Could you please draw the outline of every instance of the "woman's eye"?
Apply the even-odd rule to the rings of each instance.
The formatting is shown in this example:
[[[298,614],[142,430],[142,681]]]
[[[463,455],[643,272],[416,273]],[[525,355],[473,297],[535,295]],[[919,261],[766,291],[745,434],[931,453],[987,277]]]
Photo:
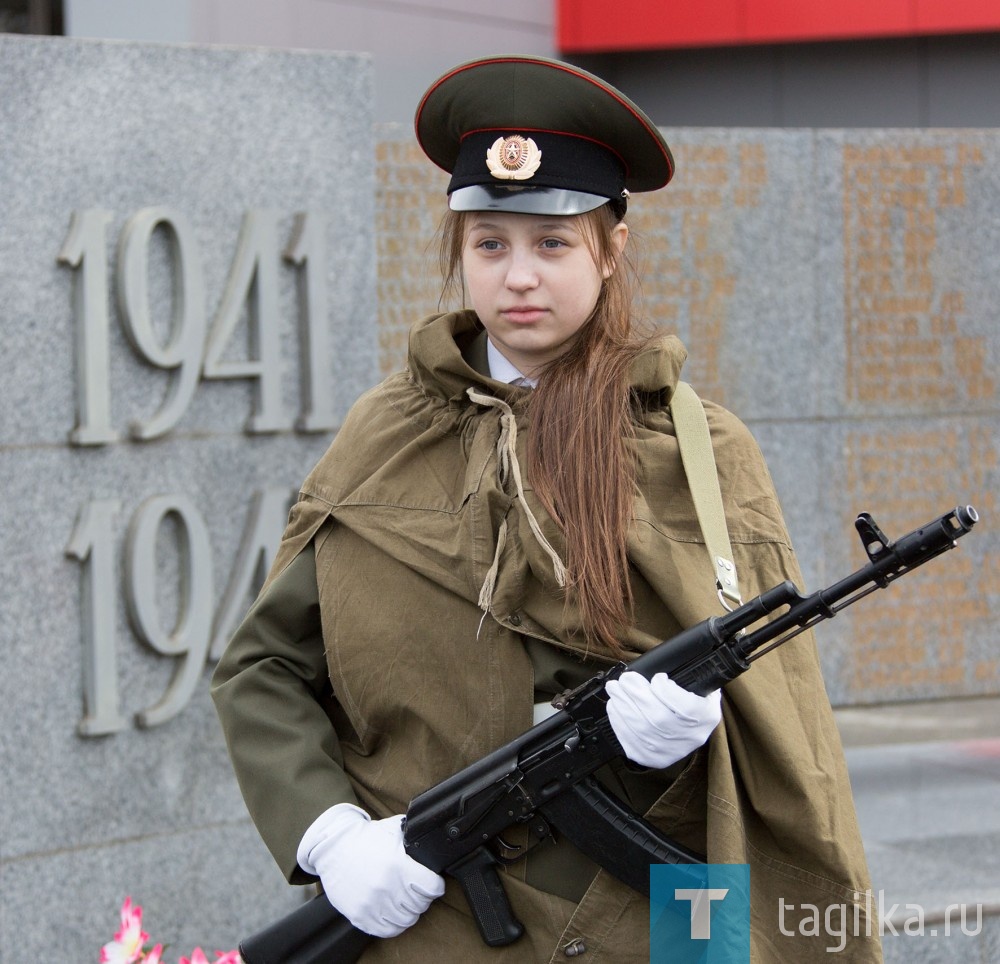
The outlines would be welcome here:
[[[542,247],[550,249],[555,249],[563,246],[566,244],[563,240],[556,238],[547,238],[542,243]]]
[[[494,239],[485,239],[479,243],[479,247],[484,250],[491,251],[495,251],[500,249],[500,242]]]

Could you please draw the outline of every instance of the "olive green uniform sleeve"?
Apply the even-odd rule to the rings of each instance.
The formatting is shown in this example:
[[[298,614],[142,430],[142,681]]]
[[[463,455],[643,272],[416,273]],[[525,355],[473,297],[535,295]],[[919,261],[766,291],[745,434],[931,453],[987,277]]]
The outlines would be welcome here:
[[[324,810],[340,802],[357,802],[343,767],[339,741],[323,704],[330,694],[317,591],[314,548],[310,542],[264,589],[230,642],[212,678],[212,693],[244,800],[261,837],[290,883],[307,883],[315,880],[298,867],[295,854],[304,831]]]

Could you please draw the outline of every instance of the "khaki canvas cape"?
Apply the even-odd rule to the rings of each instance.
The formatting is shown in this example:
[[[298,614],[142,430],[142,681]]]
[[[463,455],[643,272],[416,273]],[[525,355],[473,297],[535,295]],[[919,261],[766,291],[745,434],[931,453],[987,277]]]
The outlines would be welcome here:
[[[336,700],[329,711],[338,740],[318,732],[308,738],[325,753],[295,767],[291,744],[307,725],[292,716],[283,730],[290,746],[234,753],[237,769],[286,767],[287,787],[319,785],[318,769],[345,770],[358,802],[378,818],[402,812],[415,795],[523,732],[532,724],[533,670],[526,639],[600,666],[611,662],[610,654],[587,649],[560,579],[565,547],[559,530],[535,498],[523,472],[526,392],[479,374],[467,359],[480,327],[472,312],[427,317],[411,331],[408,367],[363,395],[304,484],[269,579],[274,580],[312,543],[326,663]],[[824,933],[824,920],[850,931],[837,961],[881,961],[876,922],[865,915],[869,880],[844,760],[810,633],[770,653],[724,689],[723,722],[645,815],[663,831],[717,863],[750,864],[752,962],[828,962],[841,939]],[[721,609],[680,457],[668,406],[686,354],[674,336],[654,340],[633,366],[632,383],[638,400],[634,446],[639,476],[629,548],[635,594],[635,624],[623,642],[633,657]],[[375,942],[364,961],[561,961],[573,941],[583,941],[587,961],[646,964],[649,959],[649,901],[601,871],[578,904],[530,887],[516,863],[502,876],[515,913],[527,927],[525,936],[505,950],[484,947],[455,881],[415,926],[396,939]],[[745,600],[785,579],[802,583],[768,470],[750,431],[729,411],[705,402],[735,559]],[[258,826],[290,879],[300,879],[293,843],[331,800],[316,800],[309,811],[296,814],[291,789],[286,798],[248,801]],[[224,719],[252,662],[235,641],[221,666],[217,698]]]

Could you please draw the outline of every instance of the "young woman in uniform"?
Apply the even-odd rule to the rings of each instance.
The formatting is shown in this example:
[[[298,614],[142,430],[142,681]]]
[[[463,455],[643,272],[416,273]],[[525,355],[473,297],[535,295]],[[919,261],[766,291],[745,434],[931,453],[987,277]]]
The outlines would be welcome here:
[[[446,280],[465,306],[415,322],[406,368],[363,395],[301,491],[269,579],[217,668],[212,689],[250,814],[286,877],[293,883],[320,882],[330,902],[356,926],[374,936],[364,961],[557,961],[584,953],[591,962],[649,962],[649,903],[561,839],[504,841],[527,852],[507,867],[503,886],[526,934],[506,949],[484,946],[459,887],[410,859],[402,849],[401,816],[412,797],[528,729],[556,694],[722,610],[680,456],[670,406],[686,354],[677,338],[644,330],[634,317],[627,206],[631,195],[664,187],[674,173],[673,158],[660,132],[636,105],[601,79],[570,65],[528,57],[500,57],[460,65],[433,84],[416,109],[416,138],[431,160],[451,174],[442,240]],[[661,674],[650,682],[633,672],[608,685],[608,715],[627,758],[602,776],[610,790],[666,833],[714,862],[750,864],[753,961],[827,961],[830,940],[797,927],[792,905],[852,909],[869,885],[842,752],[809,635],[777,650],[719,693],[695,697]],[[745,599],[799,574],[767,468],[748,430],[729,412],[705,402],[729,533]],[[880,961],[877,938],[865,939],[864,925],[838,957],[842,961]]]

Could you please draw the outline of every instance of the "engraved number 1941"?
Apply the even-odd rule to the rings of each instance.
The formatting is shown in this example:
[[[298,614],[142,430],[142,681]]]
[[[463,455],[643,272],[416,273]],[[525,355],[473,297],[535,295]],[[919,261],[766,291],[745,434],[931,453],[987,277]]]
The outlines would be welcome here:
[[[191,223],[183,213],[163,206],[140,209],[128,218],[119,237],[114,279],[123,330],[132,348],[148,365],[173,372],[172,384],[158,411],[145,421],[131,423],[129,433],[137,441],[160,437],[175,427],[190,403],[200,379],[255,379],[255,406],[246,431],[264,434],[293,428],[282,409],[280,379],[278,213],[267,209],[246,212],[222,298],[213,320],[208,324],[202,264]],[[100,208],[75,211],[58,259],[76,272],[73,297],[77,344],[77,421],[69,440],[82,447],[116,442],[120,433],[111,425],[107,230],[113,214]],[[324,272],[326,261],[324,224],[316,212],[297,213],[293,235],[281,256],[299,269],[302,409],[296,427],[301,431],[326,431],[335,427],[331,378],[322,370],[329,360],[327,301]],[[172,273],[172,315],[167,338],[158,337],[153,325],[149,288],[150,244],[157,229],[166,239]],[[250,342],[256,357],[236,362],[222,357],[240,321],[245,305]]]

